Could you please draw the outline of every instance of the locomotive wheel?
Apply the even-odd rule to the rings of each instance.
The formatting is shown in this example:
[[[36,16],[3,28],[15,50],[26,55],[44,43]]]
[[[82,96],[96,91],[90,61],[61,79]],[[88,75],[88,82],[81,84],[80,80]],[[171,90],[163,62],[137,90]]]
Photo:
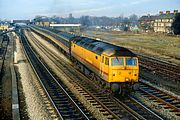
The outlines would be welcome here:
[[[127,90],[128,92],[127,88],[122,85],[121,84],[117,86],[117,84],[113,84],[115,85],[112,85],[111,89],[113,93],[113,95],[117,96],[121,95],[119,96],[123,96],[127,95]],[[114,87],[114,88],[113,89],[113,87]]]
[[[123,91],[122,86],[120,85],[118,94],[120,94],[121,95]]]
[[[128,95],[126,93],[126,90],[121,87],[121,93],[118,93],[122,96]]]
[[[139,87],[139,83],[137,83],[133,85],[133,90],[135,91],[139,90],[140,86]]]
[[[112,83],[111,85],[111,89],[113,93],[116,93],[121,92],[120,87],[120,85],[116,83]]]
[[[125,88],[121,85],[119,87],[118,95],[124,96],[126,93],[126,92]]]
[[[95,76],[94,73],[91,72],[89,75],[89,78],[92,80],[94,80]]]

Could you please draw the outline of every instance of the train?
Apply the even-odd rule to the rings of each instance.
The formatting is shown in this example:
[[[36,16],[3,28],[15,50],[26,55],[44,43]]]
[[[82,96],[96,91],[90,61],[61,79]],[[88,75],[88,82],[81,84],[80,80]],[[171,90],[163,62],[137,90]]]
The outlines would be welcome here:
[[[110,90],[112,93],[119,94],[123,95],[129,92],[133,91],[138,88],[139,73],[138,56],[127,48],[122,47],[103,41],[90,38],[76,35],[67,32],[63,32],[57,31],[53,29],[49,29],[44,30],[41,28],[35,28],[44,32],[51,31],[52,36],[57,35],[59,35],[55,37],[58,43],[58,45],[63,52],[67,54],[76,66],[78,66],[79,70],[82,72],[92,80],[96,82],[108,90]],[[33,29],[37,32],[34,28]]]

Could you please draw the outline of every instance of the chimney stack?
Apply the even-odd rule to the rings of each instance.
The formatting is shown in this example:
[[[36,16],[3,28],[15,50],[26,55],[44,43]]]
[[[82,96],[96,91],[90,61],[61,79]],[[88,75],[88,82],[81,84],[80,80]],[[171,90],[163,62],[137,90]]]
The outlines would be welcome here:
[[[174,14],[177,14],[178,12],[178,10],[174,10]]]
[[[163,11],[160,11],[159,13],[160,15],[163,14]]]
[[[170,14],[170,11],[166,11],[166,14]]]

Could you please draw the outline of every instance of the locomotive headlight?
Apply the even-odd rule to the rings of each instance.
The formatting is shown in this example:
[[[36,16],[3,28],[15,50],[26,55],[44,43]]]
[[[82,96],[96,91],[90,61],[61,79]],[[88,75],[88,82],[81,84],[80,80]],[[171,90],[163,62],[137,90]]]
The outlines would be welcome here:
[[[125,78],[125,80],[127,83],[130,79],[129,78]]]

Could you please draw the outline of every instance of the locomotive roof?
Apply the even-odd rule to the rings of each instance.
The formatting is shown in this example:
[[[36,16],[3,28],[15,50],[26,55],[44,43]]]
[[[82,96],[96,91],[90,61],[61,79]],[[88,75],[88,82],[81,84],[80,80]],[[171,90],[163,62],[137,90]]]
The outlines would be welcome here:
[[[100,41],[85,37],[81,37],[77,36],[79,37],[74,37],[72,41],[73,41],[73,43],[77,44],[82,47],[87,49],[99,55],[104,54],[108,56],[127,56],[136,57],[136,55],[132,52],[126,48],[114,45],[106,42]]]
[[[104,54],[108,56],[125,56],[136,57],[136,54],[135,54],[126,48],[118,46],[105,42],[85,37],[77,36],[74,35],[66,32],[64,32],[49,28],[50,31],[51,29],[51,31],[56,33],[65,38],[68,40],[70,40],[70,39],[75,43],[82,47],[87,49],[99,55]]]

